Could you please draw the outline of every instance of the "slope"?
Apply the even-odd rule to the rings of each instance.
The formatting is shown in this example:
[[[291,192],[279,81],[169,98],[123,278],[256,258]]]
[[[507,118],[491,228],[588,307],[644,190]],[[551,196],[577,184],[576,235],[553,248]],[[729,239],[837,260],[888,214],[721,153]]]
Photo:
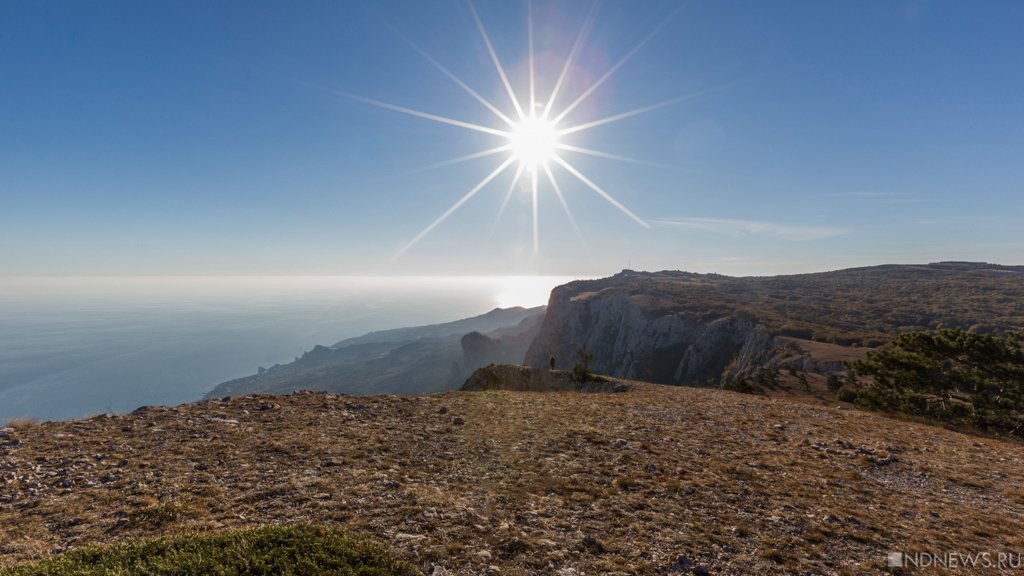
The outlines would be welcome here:
[[[0,561],[5,564],[75,547],[135,537],[285,523],[314,523],[353,529],[391,543],[428,574],[438,565],[455,574],[656,574],[679,573],[759,574],[884,574],[887,552],[1012,552],[1024,550],[1024,448],[1020,445],[966,435],[855,411],[787,402],[725,391],[635,384],[625,393],[454,392],[422,397],[381,396],[357,398],[318,393],[236,398],[69,422],[47,423],[0,432]]]

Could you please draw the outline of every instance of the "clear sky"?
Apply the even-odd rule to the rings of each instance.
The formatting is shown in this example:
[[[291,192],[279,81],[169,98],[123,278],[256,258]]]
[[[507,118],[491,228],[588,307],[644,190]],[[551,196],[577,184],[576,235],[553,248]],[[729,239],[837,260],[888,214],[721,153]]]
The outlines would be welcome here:
[[[557,125],[561,129],[676,100],[669,105],[560,137],[561,143],[639,160],[635,163],[560,149],[559,156],[621,205],[621,210],[552,159],[549,164],[581,233],[577,234],[543,170],[538,177],[536,251],[530,177],[521,177],[498,221],[518,160],[420,240],[418,235],[501,164],[508,152],[437,167],[444,161],[509,143],[507,138],[389,109],[366,99],[500,130],[511,129],[441,67],[515,121],[518,117],[468,4],[462,1],[303,2],[40,1],[0,2],[0,275],[239,274],[609,274],[623,268],[757,274],[823,270],[858,265],[959,259],[1024,264],[1024,1],[753,1],[533,2],[535,110],[542,110],[585,23],[587,31],[551,109],[556,114],[608,76]],[[528,2],[477,0],[476,12],[520,102],[530,101]]]

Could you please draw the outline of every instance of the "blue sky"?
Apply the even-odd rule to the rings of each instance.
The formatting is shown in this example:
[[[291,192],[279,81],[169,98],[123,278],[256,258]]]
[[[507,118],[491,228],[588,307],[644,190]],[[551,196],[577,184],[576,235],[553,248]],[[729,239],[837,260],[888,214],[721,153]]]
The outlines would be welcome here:
[[[692,95],[673,105],[576,133],[570,143],[644,161],[636,164],[564,151],[565,159],[650,226],[642,227],[556,164],[553,171],[582,234],[578,236],[543,175],[538,193],[538,252],[533,249],[532,197],[528,187],[514,192],[500,221],[495,220],[515,170],[513,165],[416,244],[393,256],[502,162],[499,155],[441,167],[431,165],[504,143],[503,139],[374,106],[345,93],[498,129],[503,123],[402,39],[402,35],[508,115],[514,111],[466,2],[3,2],[0,13],[0,275],[236,274],[609,274],[623,268],[759,274],[825,270],[857,265],[959,259],[1024,264],[1024,66],[1024,2],[783,1],[535,2],[533,6],[537,99],[545,102],[585,20],[593,22],[554,109],[569,104],[660,26],[659,31],[565,118],[573,125]],[[475,8],[520,99],[528,98],[527,2],[478,0]]]

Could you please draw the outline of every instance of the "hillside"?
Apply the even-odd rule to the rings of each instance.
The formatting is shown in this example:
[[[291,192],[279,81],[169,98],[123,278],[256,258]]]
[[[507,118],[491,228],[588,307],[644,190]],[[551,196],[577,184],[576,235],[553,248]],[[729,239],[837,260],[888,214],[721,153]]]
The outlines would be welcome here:
[[[903,332],[953,326],[982,333],[1024,329],[1024,267],[951,262],[923,265],[889,265],[801,275],[741,278],[680,272],[645,273],[626,271],[609,278],[571,283],[553,289],[545,321],[526,355],[526,364],[544,368],[553,354],[560,369],[571,368],[576,350],[584,347],[594,355],[594,370],[606,374],[661,383],[689,385],[718,385],[757,380],[775,381],[779,372],[808,373],[811,380],[824,382],[824,374],[842,371],[842,361],[862,357],[864,348],[879,346]]]
[[[861,359],[867,349],[876,347],[907,331],[957,327],[977,332],[1001,332],[1024,328],[1024,267],[960,262],[921,265],[889,265],[811,274],[764,277],[732,277],[668,271],[652,273],[625,271],[608,278],[573,282],[553,289],[548,308],[494,310],[477,317],[442,324],[382,331],[315,348],[293,362],[220,384],[206,395],[210,398],[255,393],[284,393],[305,388],[351,394],[426,393],[458,389],[473,370],[491,363],[523,363],[545,368],[553,355],[558,368],[570,370],[580,347],[594,354],[594,370],[613,376],[667,384],[751,387],[774,396],[828,403],[835,401],[835,393],[826,385],[830,374],[842,374],[845,361]]]
[[[520,362],[538,329],[544,313],[545,307],[526,308],[515,307],[506,309],[497,308],[479,316],[446,323],[379,331],[341,341],[329,347],[320,345],[290,363],[259,369],[256,374],[221,383],[207,394],[208,398],[255,393],[285,393],[302,389],[351,394],[370,394],[391,393],[418,394],[457,389],[474,370],[493,362]]]
[[[143,408],[127,415],[31,425],[0,431],[0,563],[5,565],[75,547],[138,537],[288,523],[311,523],[351,529],[386,542],[429,574],[435,565],[453,574],[858,574],[883,572],[887,552],[1018,552],[1024,549],[1024,446],[969,436],[858,411],[807,405],[724,391],[632,383],[628,391],[617,393],[454,392],[422,397],[349,397],[320,393],[246,397],[165,408]]]

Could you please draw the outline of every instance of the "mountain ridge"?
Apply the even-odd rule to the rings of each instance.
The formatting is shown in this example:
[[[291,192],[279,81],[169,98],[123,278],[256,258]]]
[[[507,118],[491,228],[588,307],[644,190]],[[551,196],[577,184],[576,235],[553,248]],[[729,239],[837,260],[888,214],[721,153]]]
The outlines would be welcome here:
[[[553,289],[543,326],[527,353],[525,364],[543,368],[554,355],[557,368],[571,368],[577,349],[587,349],[594,357],[593,370],[612,376],[683,385],[725,385],[751,380],[768,371],[812,368],[822,374],[842,372],[841,351],[833,350],[824,356],[814,354],[826,343],[858,351],[883,344],[900,332],[935,329],[941,326],[998,332],[1024,329],[1024,266],[1005,266],[982,263],[947,262],[923,265],[887,265],[809,274],[757,277],[740,277],[672,271],[650,272],[623,271],[605,279],[575,281]]]
[[[218,385],[207,397],[307,389],[363,394],[387,392],[424,393],[458,389],[475,369],[495,362],[547,367],[553,355],[557,369],[571,370],[580,348],[594,354],[593,370],[616,377],[671,384],[747,387],[754,383],[768,393],[832,402],[836,395],[827,389],[826,380],[844,375],[844,361],[862,358],[865,351],[883,344],[902,332],[954,326],[985,333],[1024,329],[1024,266],[951,261],[928,264],[892,264],[795,275],[736,277],[680,271],[641,272],[625,270],[604,279],[572,281],[552,290],[547,307],[496,309],[476,317],[433,325],[379,331],[313,349],[294,362]]]
[[[519,362],[539,325],[545,306],[531,308],[515,307],[506,309],[496,308],[484,314],[452,322],[379,331],[341,341],[329,347],[318,345],[292,362],[258,370],[256,374],[223,382],[206,394],[206,398],[254,393],[285,393],[300,389],[359,394],[388,393],[428,393],[457,388],[474,370],[491,362]],[[464,339],[471,334],[478,336],[471,344]]]

